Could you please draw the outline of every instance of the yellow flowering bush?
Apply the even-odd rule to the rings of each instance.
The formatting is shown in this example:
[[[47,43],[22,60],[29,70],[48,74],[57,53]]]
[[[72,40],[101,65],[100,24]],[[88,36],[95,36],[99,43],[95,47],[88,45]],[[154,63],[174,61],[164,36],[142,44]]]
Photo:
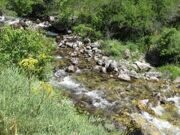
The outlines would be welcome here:
[[[41,54],[36,57],[37,58],[31,58],[33,57],[26,58],[22,60],[19,62],[19,66],[25,71],[27,72],[30,77],[33,74],[39,77],[39,79],[45,78],[44,77],[44,71],[45,73],[47,69],[47,65],[50,60],[50,56],[45,54],[46,53],[41,53]]]
[[[53,94],[53,89],[52,85],[46,82],[40,82],[40,90],[41,90],[47,94],[49,96]]]
[[[26,72],[27,70],[29,74],[30,71],[30,73],[34,73],[38,71],[39,65],[39,61],[38,60],[31,57],[29,58],[23,59],[23,60],[19,62],[20,67],[24,69]]]
[[[33,86],[31,90],[34,94],[36,94],[45,93],[43,94],[48,96],[46,97],[51,97],[49,96],[53,95],[54,92],[53,89],[52,85],[46,82],[41,81],[41,82]]]

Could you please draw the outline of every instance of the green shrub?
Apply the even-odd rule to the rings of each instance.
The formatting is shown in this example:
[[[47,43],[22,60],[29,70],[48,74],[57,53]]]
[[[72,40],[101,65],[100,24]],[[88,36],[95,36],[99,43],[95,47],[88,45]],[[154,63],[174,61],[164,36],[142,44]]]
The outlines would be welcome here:
[[[8,8],[16,12],[18,16],[24,16],[32,12],[32,5],[38,2],[34,0],[8,0],[7,3],[7,8]]]
[[[172,63],[170,62],[176,63],[180,63],[180,31],[178,31],[175,29],[165,29],[162,33],[159,39],[158,41],[157,39],[157,44],[156,48],[159,52],[162,60],[166,63]]]
[[[42,83],[38,82],[34,77],[32,80],[31,86],[31,90],[29,93],[29,80],[24,74],[19,72],[18,68],[4,68],[0,74],[0,135],[11,134],[32,134],[45,135],[54,134],[69,135],[73,134],[90,135],[103,135],[108,133],[104,131],[102,126],[98,125],[94,125],[90,122],[93,118],[88,119],[86,116],[78,114],[72,103],[60,95],[59,91],[53,90],[51,86],[47,83]]]
[[[2,29],[0,33],[0,50],[1,58],[5,59],[5,61],[10,61],[14,63],[17,63],[23,59],[26,58],[30,56],[35,58],[42,54],[47,54],[48,56],[53,47],[53,44],[45,37],[41,34],[40,33],[28,30],[14,29],[10,27],[6,27]]]
[[[101,46],[103,51],[108,55],[112,56],[116,58],[123,58],[125,50],[127,49],[131,51],[131,55],[134,51],[134,53],[136,52],[140,53],[138,51],[138,45],[131,42],[124,43],[117,40],[107,40],[103,42]]]
[[[0,42],[1,40],[0,47],[0,53],[1,63],[6,64],[14,64],[22,67],[28,74],[31,73],[40,77],[41,79],[45,77],[45,70],[47,69],[46,66],[51,59],[50,54],[53,48],[53,43],[41,34],[40,33],[28,30],[15,29],[8,27],[4,27],[6,28],[3,28],[0,34]],[[33,66],[35,66],[31,64],[31,61],[28,62],[29,58],[35,59],[37,61],[36,66],[32,69],[28,68]]]
[[[80,25],[73,27],[73,29],[74,33],[75,33],[84,38],[88,37],[92,39],[92,40],[96,40],[101,38],[101,36],[102,36],[100,32],[95,30],[92,28],[83,24],[80,24]]]
[[[171,78],[174,79],[179,76],[180,76],[180,66],[170,65],[166,65],[161,67],[158,69],[162,72],[170,74]]]

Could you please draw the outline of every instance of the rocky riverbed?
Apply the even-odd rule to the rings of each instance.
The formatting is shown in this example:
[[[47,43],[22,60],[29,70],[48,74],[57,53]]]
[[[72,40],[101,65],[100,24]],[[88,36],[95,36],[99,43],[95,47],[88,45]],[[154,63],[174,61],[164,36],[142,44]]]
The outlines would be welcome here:
[[[116,128],[118,128],[125,133],[130,132],[131,128],[133,129],[132,134],[136,132],[140,132],[143,134],[179,134],[180,130],[179,115],[179,104],[180,100],[179,93],[179,84],[171,82],[170,80],[164,79],[162,73],[156,71],[156,70],[143,60],[139,61],[131,62],[123,59],[118,61],[104,55],[101,49],[101,46],[98,42],[92,43],[88,38],[83,41],[79,37],[70,35],[65,35],[57,38],[58,45],[56,54],[57,66],[53,83],[57,86],[61,86],[71,91],[71,96],[74,101],[74,103],[97,115],[102,115],[112,120]],[[137,131],[137,129],[141,129],[141,131]]]
[[[163,74],[159,72],[142,58],[141,60],[131,61],[125,59],[115,60],[105,55],[101,49],[101,44],[98,42],[91,43],[91,39],[81,39],[80,37],[72,35],[60,35],[59,33],[55,33],[51,31],[45,31],[46,35],[56,38],[57,49],[54,55],[55,61],[55,66],[54,77],[49,81],[56,87],[64,88],[64,92],[68,95],[77,106],[84,110],[112,121],[110,124],[105,124],[105,128],[109,130],[119,129],[124,134],[129,134],[162,135],[160,134],[169,135],[180,135],[180,85],[179,81],[172,81],[164,78]],[[37,29],[42,28],[47,28],[51,26],[51,22],[33,22],[27,19],[4,17],[0,17],[0,23],[10,25],[17,28]]]

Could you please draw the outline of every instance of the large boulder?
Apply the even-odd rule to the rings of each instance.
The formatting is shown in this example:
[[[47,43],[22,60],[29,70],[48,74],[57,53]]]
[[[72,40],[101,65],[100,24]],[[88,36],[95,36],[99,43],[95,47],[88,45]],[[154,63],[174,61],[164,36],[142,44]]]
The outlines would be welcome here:
[[[83,44],[87,44],[91,43],[91,40],[89,38],[85,38],[83,42],[85,43]]]
[[[131,81],[131,77],[128,75],[124,73],[120,73],[118,76],[119,79],[121,80],[130,82]]]
[[[146,72],[145,75],[146,77],[150,78],[154,77],[159,78],[163,75],[159,72]]]
[[[91,47],[94,48],[100,48],[100,43],[99,42],[95,42],[91,44]]]
[[[180,84],[180,76],[176,77],[176,78],[173,82],[173,83]]]
[[[123,52],[124,54],[124,59],[129,59],[131,57],[131,53],[129,49],[127,49]]]
[[[73,48],[73,44],[75,43],[70,42],[66,42],[66,46],[70,48]]]
[[[71,58],[71,62],[73,65],[77,65],[79,63],[79,59],[77,58]]]
[[[117,73],[118,69],[118,65],[116,61],[112,61],[107,68],[108,73],[109,72],[116,71]]]
[[[51,22],[55,22],[56,18],[57,17],[52,16],[48,16],[48,21]]]
[[[142,62],[138,61],[135,62],[135,63],[141,72],[142,71],[148,71],[152,68],[149,63]]]
[[[72,65],[66,68],[66,72],[70,73],[74,73],[76,71],[76,67]]]

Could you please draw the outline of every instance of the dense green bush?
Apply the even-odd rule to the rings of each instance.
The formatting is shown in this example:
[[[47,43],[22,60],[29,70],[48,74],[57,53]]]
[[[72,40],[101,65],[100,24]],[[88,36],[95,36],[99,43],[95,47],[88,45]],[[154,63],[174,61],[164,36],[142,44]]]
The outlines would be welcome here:
[[[77,18],[75,25],[83,24],[88,26],[95,30],[100,31],[106,36],[115,38],[123,40],[135,40],[142,36],[150,34],[155,31],[160,29],[168,23],[166,22],[172,22],[174,17],[177,17],[178,11],[179,0],[163,0],[159,1],[155,0],[111,0],[98,0],[94,1],[90,0],[40,0],[37,1],[33,0],[6,0],[8,1],[1,0],[2,5],[6,5],[1,7],[5,7],[14,11],[20,16],[27,15],[27,14],[36,16],[41,17],[49,15],[53,15],[58,16],[60,21],[68,20],[73,18]],[[69,21],[65,21],[65,23],[72,23]],[[175,20],[176,25],[178,20]],[[69,24],[66,25],[69,26]]]
[[[168,20],[172,17],[174,12],[177,10],[176,6],[180,2],[177,0],[171,0],[173,1],[165,0],[160,1],[154,0],[143,0],[139,1],[135,0],[102,0],[92,1],[88,0],[76,1],[76,2],[71,0],[67,1],[60,1],[56,0],[57,5],[59,5],[59,16],[66,16],[66,18],[77,17],[76,25],[80,24],[84,24],[89,26],[98,31],[109,37],[117,38],[123,40],[136,39],[145,35],[148,35],[156,30],[160,30],[160,26],[165,25]],[[56,10],[57,12],[57,8],[53,8]]]
[[[29,89],[29,80],[21,71],[16,68],[5,68],[1,69],[0,76],[0,135],[30,134],[46,135],[53,134],[70,135],[74,134],[89,135],[104,135],[108,133],[104,131],[103,126],[97,125],[93,125],[90,121],[95,118],[89,118],[83,115],[79,115],[76,111],[71,102],[63,98],[58,91],[53,90],[50,84],[46,83],[42,83],[38,82],[35,78],[32,79],[30,92]]]
[[[53,46],[52,42],[45,37],[41,34],[40,33],[28,30],[16,29],[10,27],[6,27],[2,29],[0,33],[0,53],[2,61],[4,58],[4,62],[8,61],[13,63],[17,63],[23,59],[31,56],[36,58],[40,55],[43,54],[47,54],[48,56],[51,50],[52,50]]]
[[[172,79],[175,79],[177,77],[180,76],[180,66],[179,65],[175,66],[175,65],[166,65],[159,68],[159,69],[161,72],[168,73],[171,76]],[[167,75],[167,74],[166,74]],[[167,77],[167,76],[166,76]]]
[[[97,31],[90,27],[82,24],[74,27],[73,28],[74,33],[75,33],[83,38],[90,37],[92,40],[96,40],[101,38],[102,36],[102,34],[98,31]]]
[[[165,29],[162,33],[160,37],[157,41],[157,45],[156,48],[159,52],[161,57],[164,62],[169,62],[180,63],[180,31],[178,31],[175,29]]]
[[[125,51],[127,50],[131,51],[131,55],[133,56],[134,55],[132,54],[137,55],[133,57],[137,57],[138,54],[136,54],[138,51],[138,45],[135,44],[130,42],[124,43],[117,40],[106,40],[102,43],[101,47],[103,51],[104,51],[106,55],[112,56],[116,58],[123,58],[124,56]]]
[[[38,2],[39,1],[33,0],[8,0],[7,7],[8,8],[16,12],[18,16],[23,16],[28,14],[32,12],[32,5]]]
[[[48,63],[51,59],[50,54],[53,48],[54,48],[53,43],[41,34],[40,33],[28,30],[16,29],[14,29],[10,27],[6,27],[1,30],[0,37],[0,53],[1,63],[5,64],[13,64],[17,65],[21,67],[29,73],[37,75],[41,78],[45,77],[44,73],[47,68]],[[36,61],[36,63],[32,62]]]

